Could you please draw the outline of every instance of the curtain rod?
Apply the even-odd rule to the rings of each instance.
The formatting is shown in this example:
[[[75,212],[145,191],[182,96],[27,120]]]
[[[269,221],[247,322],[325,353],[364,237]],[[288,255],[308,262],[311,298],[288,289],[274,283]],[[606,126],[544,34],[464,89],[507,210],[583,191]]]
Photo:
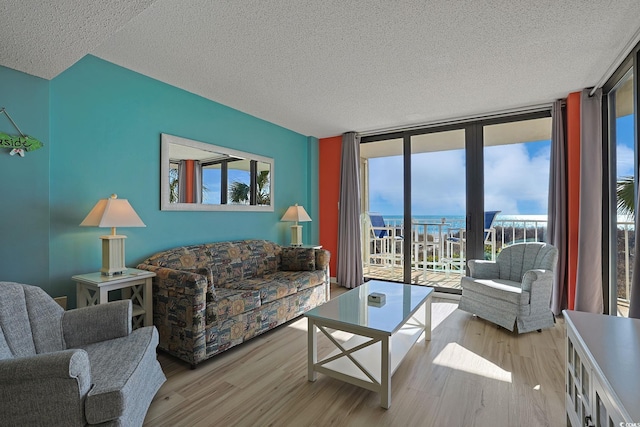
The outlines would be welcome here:
[[[617,56],[614,61],[607,70],[607,71],[589,93],[589,96],[593,96],[598,88],[601,88],[614,73],[627,57],[640,42],[640,27],[638,29],[621,52]]]
[[[437,126],[442,126],[466,123],[474,121],[505,117],[510,115],[521,114],[550,110],[553,102],[511,109],[507,109],[485,114],[462,116],[458,118],[446,120],[439,120],[401,127],[393,127],[356,132],[361,136],[368,136],[389,133],[410,131],[423,128]]]

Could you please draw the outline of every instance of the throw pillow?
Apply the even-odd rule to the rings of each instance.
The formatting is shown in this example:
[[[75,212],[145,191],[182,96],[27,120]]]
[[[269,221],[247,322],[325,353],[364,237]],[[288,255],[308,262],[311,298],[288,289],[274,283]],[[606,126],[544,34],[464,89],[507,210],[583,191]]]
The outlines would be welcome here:
[[[287,247],[283,247],[281,253],[281,271],[311,271],[315,270],[315,250],[311,248]]]

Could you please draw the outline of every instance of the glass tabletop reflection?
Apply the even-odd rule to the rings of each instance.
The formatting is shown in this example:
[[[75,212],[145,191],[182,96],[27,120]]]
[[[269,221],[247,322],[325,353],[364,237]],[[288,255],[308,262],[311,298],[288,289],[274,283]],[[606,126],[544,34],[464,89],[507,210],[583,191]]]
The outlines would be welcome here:
[[[396,332],[417,310],[429,296],[433,292],[433,288],[422,286],[372,280],[333,299],[307,312],[305,316],[319,320],[328,320],[342,324],[370,329],[389,334]],[[374,292],[384,294],[386,298],[385,304],[377,304],[368,301],[368,295]]]

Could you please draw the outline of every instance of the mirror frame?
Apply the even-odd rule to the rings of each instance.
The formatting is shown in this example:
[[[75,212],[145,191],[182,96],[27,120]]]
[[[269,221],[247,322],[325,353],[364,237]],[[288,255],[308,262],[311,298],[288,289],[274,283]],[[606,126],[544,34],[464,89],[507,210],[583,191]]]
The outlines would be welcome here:
[[[161,140],[161,210],[174,211],[237,211],[274,212],[274,196],[275,192],[274,179],[275,174],[274,163],[274,159],[254,154],[202,142],[162,133]],[[226,204],[179,203],[170,203],[169,172],[170,167],[169,148],[169,144],[176,144],[211,152],[225,154],[230,156],[248,159],[266,163],[270,165],[270,205]]]

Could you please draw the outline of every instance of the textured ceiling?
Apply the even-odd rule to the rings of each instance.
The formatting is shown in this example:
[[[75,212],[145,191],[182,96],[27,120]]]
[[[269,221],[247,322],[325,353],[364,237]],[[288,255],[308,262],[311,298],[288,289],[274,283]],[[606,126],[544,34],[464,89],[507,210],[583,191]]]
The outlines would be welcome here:
[[[0,65],[1,65],[47,79],[51,79],[72,65],[107,39],[139,13],[152,3],[152,0],[102,0],[98,1],[66,0],[43,1],[39,0],[1,0],[0,5],[0,14],[2,21],[0,28]]]
[[[0,64],[48,79],[53,77],[88,53],[306,135],[325,137],[352,130],[364,131],[431,122],[545,103],[599,82],[640,28],[640,3],[636,0],[596,1],[576,0],[494,1],[411,0],[385,1],[331,0],[300,2],[285,0],[246,0],[224,1],[197,0],[115,1],[88,2],[61,0],[46,5],[36,0],[2,1],[0,9],[5,22],[0,29]]]

